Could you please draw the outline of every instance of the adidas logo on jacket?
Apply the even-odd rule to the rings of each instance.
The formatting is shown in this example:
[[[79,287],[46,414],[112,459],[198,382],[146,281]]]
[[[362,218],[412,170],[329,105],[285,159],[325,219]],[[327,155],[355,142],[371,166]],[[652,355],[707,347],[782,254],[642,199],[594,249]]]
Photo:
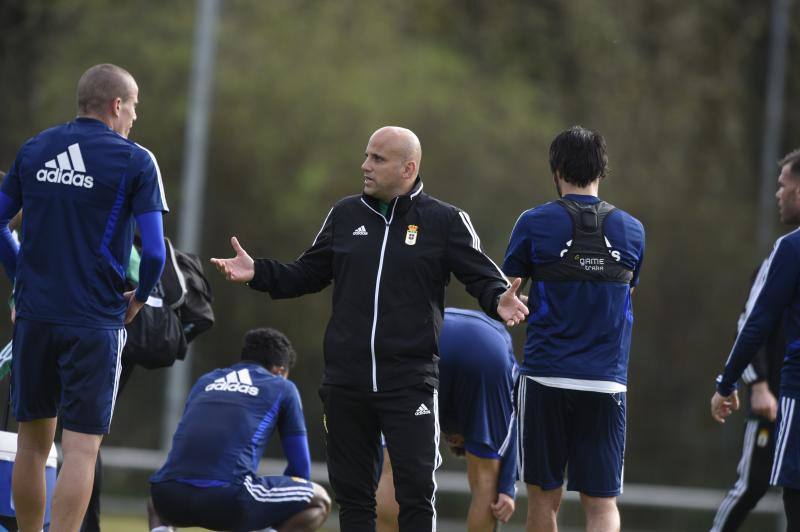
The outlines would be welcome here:
[[[243,369],[236,371],[232,371],[225,376],[217,379],[205,387],[205,391],[219,391],[236,392],[248,394],[252,396],[256,396],[260,393],[258,387],[252,385],[252,381],[248,369]]]
[[[56,158],[50,160],[45,163],[45,167],[38,170],[36,174],[37,181],[46,182],[57,183],[90,189],[93,188],[93,177],[85,174],[86,170],[78,142],[68,146],[67,150],[58,154]]]

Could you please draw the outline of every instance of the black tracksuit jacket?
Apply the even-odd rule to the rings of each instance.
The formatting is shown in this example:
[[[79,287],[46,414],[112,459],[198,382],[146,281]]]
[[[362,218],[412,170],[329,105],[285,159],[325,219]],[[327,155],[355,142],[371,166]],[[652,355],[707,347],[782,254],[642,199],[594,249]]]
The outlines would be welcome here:
[[[324,338],[325,367],[323,384],[350,387],[371,391],[390,390],[425,383],[438,387],[438,334],[442,324],[445,290],[452,272],[477,299],[485,312],[495,318],[498,298],[508,285],[500,270],[481,250],[480,241],[466,212],[423,193],[422,181],[418,178],[411,192],[392,201],[385,217],[380,212],[377,199],[364,195],[346,197],[333,206],[312,245],[294,262],[284,263],[271,259],[255,259],[255,278],[248,284],[254,289],[268,292],[274,299],[295,297],[319,291],[334,281],[332,314]]]

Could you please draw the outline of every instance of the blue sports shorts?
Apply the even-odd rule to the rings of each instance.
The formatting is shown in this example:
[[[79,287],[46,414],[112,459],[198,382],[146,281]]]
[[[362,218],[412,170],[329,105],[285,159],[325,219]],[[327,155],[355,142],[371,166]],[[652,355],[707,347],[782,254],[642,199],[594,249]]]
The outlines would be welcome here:
[[[779,410],[776,422],[776,430],[775,451],[771,475],[770,484],[800,490],[800,412],[796,404],[797,400],[786,396],[781,396],[779,400]]]
[[[277,525],[307,508],[313,496],[313,486],[311,482],[295,477],[282,476],[262,477],[247,475],[242,485],[232,484],[226,486],[200,487],[174,480],[151,484],[151,496],[158,515],[168,524],[178,527],[199,527],[216,530],[251,531]]]
[[[521,479],[528,484],[536,485],[545,490],[558,488],[563,485],[565,469],[567,473],[567,489],[596,497],[613,497],[622,493],[626,416],[626,394],[583,391],[545,386],[524,375],[519,382],[518,413],[520,448],[519,465]]]
[[[126,337],[125,329],[112,330],[63,325],[18,318],[14,327],[12,369],[12,395],[13,411],[17,420],[23,422],[59,416],[65,429],[88,434],[108,434],[118,389],[123,349]]]

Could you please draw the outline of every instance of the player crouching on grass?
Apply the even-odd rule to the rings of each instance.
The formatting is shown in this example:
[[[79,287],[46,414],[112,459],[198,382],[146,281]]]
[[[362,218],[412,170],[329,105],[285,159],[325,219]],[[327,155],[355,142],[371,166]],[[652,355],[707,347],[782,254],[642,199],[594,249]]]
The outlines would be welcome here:
[[[191,389],[165,465],[151,477],[150,528],[159,532],[171,530],[170,526],[185,527],[196,526],[216,530],[252,531],[272,527],[281,532],[301,532],[317,530],[325,521],[330,511],[330,499],[322,487],[310,481],[310,460],[303,412],[297,388],[287,377],[296,355],[289,341],[282,333],[270,328],[260,328],[245,333],[240,363],[227,368],[216,369],[202,376]],[[260,477],[257,473],[259,460],[273,431],[277,427],[288,463],[284,475]]]

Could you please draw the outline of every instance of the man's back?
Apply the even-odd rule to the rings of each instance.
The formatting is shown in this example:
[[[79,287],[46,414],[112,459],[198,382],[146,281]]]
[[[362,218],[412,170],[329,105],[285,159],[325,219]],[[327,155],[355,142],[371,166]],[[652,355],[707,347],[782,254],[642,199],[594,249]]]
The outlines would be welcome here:
[[[18,317],[64,324],[114,328],[119,327],[127,304],[122,297],[125,267],[128,261],[133,231],[131,216],[145,212],[167,210],[159,171],[152,154],[116,133],[100,121],[88,118],[79,118],[71,122],[46,130],[28,141],[21,150],[2,188],[8,196],[21,200],[24,212],[15,290]]]
[[[634,274],[630,284],[624,282],[577,280],[536,280],[537,267],[558,263],[564,256],[573,261],[581,258],[570,251],[575,234],[572,220],[566,209],[557,202],[551,202],[524,212],[516,223],[507,252],[503,269],[506,275],[533,279],[528,303],[531,308],[523,368],[523,374],[544,377],[612,381],[624,385],[627,381],[627,363],[633,317],[630,291],[637,283],[644,250],[644,230],[640,222],[620,209],[612,209],[603,222],[602,233],[608,256],[605,260],[614,261]],[[591,205],[601,201],[596,197],[570,194],[563,198],[580,204]]]
[[[502,439],[508,434],[509,422],[513,412],[513,390],[518,370],[514,356],[511,338],[504,325],[490,318],[481,312],[461,309],[446,308],[444,324],[439,340],[440,362],[440,422],[444,433],[468,435],[480,434],[481,443],[499,449],[505,441],[487,441],[496,433]],[[497,393],[498,388],[507,392],[500,397]]]
[[[218,369],[206,374],[199,379],[190,392],[184,414],[174,437],[173,444],[166,463],[152,478],[152,483],[170,480],[186,480],[197,485],[206,485],[208,481],[241,484],[247,474],[256,474],[259,460],[273,431],[277,427],[283,437],[294,435],[305,435],[306,431],[299,395],[293,382],[270,373],[258,364],[243,362],[230,367]]]

